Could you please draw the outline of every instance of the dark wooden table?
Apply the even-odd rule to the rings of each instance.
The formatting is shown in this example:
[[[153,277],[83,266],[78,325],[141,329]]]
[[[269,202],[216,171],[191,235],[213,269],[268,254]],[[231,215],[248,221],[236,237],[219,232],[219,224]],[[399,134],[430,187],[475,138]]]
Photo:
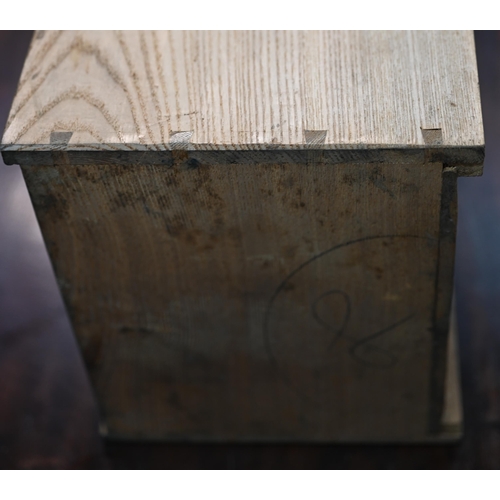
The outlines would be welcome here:
[[[459,445],[366,446],[352,445],[186,445],[102,442],[97,433],[97,410],[89,383],[65,312],[19,167],[0,164],[0,468],[267,468],[332,468],[383,469],[500,468],[500,165],[500,32],[476,32],[476,41],[486,140],[485,175],[481,178],[459,179],[459,219],[456,266],[456,289],[466,436]],[[0,31],[0,129],[4,126],[31,37],[31,32]]]

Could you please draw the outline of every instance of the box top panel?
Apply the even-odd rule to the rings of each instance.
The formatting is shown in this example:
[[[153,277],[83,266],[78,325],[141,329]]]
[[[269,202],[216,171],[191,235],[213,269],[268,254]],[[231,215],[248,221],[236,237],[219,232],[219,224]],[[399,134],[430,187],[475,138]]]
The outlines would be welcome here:
[[[178,31],[114,32],[40,31],[35,33],[2,140],[3,157],[11,163],[29,158],[28,152],[93,152],[115,153],[125,162],[129,152],[143,152],[142,161],[148,161],[162,152],[181,149],[196,151],[231,151],[241,159],[255,151],[285,151],[292,156],[314,148],[335,151],[339,161],[347,161],[354,150],[364,151],[362,161],[368,161],[382,150],[393,150],[403,153],[413,150],[433,150],[441,162],[459,165],[481,165],[484,154],[484,141],[473,33],[468,31],[280,31]]]

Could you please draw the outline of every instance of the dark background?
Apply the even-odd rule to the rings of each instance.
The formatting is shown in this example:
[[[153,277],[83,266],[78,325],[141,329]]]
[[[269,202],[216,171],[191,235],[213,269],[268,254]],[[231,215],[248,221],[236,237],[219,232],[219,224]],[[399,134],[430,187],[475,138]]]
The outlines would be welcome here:
[[[97,411],[89,383],[62,302],[19,166],[5,166],[0,158],[0,468],[167,468],[171,469],[230,468],[286,468],[383,469],[500,468],[500,167],[500,31],[480,31],[475,34],[486,142],[486,158],[483,178],[459,178],[459,215],[455,279],[465,420],[465,436],[459,445],[364,446],[349,445],[193,445],[102,442],[97,433]],[[32,34],[28,31],[0,31],[0,132],[4,127]]]

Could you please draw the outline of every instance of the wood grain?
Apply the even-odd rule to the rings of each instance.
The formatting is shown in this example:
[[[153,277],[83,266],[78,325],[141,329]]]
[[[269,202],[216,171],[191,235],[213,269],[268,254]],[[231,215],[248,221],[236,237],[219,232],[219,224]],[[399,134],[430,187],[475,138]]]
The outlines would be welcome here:
[[[128,167],[117,165],[54,166],[24,167],[24,174],[52,262],[112,437],[220,440],[270,440],[405,441],[430,439],[431,393],[435,289],[439,247],[442,165],[342,165],[336,169],[326,165],[210,165],[186,163],[182,154],[174,166],[148,165]]]
[[[140,151],[142,163],[162,163],[167,151],[185,149],[200,152],[231,151],[230,162],[263,162],[250,151],[275,155],[263,161],[279,162],[279,151],[289,154],[286,161],[300,163],[307,161],[306,149],[323,149],[329,152],[323,161],[350,162],[353,156],[361,163],[379,160],[384,151],[398,152],[398,162],[406,162],[408,150],[433,155],[424,159],[461,167],[459,175],[479,175],[485,154],[473,36],[469,31],[282,31],[271,31],[57,32],[36,32],[2,140],[5,160],[9,163],[54,163],[52,157],[38,153],[63,150],[69,153],[70,163],[92,163],[92,152],[113,152],[126,163],[131,153]],[[65,144],[50,139],[58,131],[69,134]],[[408,162],[422,165],[424,158]],[[39,154],[22,155],[26,151]]]
[[[498,83],[500,74],[500,32],[478,31],[476,40],[485,125],[487,152],[484,177],[476,179],[460,179],[459,196],[460,213],[457,246],[456,276],[465,418],[465,437],[458,445],[380,446],[371,445],[279,444],[256,445],[246,444],[204,444],[140,443],[108,441],[105,447],[112,467],[128,469],[197,469],[201,468],[278,469],[498,469],[500,465],[500,426],[498,342],[498,305],[500,298],[497,276],[500,262],[500,241],[498,233],[500,171],[496,166],[500,160],[500,149],[495,139],[500,132],[500,107]],[[81,368],[67,353],[52,347],[60,344],[60,338],[38,324],[27,323],[26,330],[15,332],[1,348],[6,358],[0,361],[4,397],[0,406],[0,462],[3,468],[20,468],[35,455],[45,464],[53,462],[55,456],[68,467],[75,466],[74,461],[64,462],[62,447],[75,454],[80,464],[88,458],[89,401],[82,402],[81,385],[73,383],[76,376],[82,377]],[[2,325],[16,317],[25,317],[26,307],[32,313],[45,311],[48,284],[30,271],[30,265],[49,265],[41,246],[28,255],[17,251],[21,235],[26,233],[24,220],[20,220],[18,207],[32,207],[24,189],[16,205],[8,203],[9,197],[0,197],[1,217],[12,222],[9,227],[18,228],[15,234],[2,227],[2,288],[13,307],[6,307]],[[5,123],[24,58],[25,33],[2,31],[0,37],[2,67],[10,69],[0,73],[0,122]],[[51,429],[38,428],[38,432],[49,437],[45,440],[27,439],[25,433],[19,432],[19,426],[28,413],[49,424]],[[53,374],[48,390],[41,392],[30,379],[41,380],[46,372]],[[17,167],[3,167],[2,186],[6,193],[13,191],[5,177]],[[37,337],[39,344],[33,349],[26,349],[28,339]],[[75,407],[79,419],[67,419],[67,411]],[[58,390],[62,379],[69,389],[63,393]],[[6,259],[5,251],[17,257]],[[78,430],[68,437],[70,427]],[[21,291],[11,284],[23,284]],[[39,282],[46,286],[37,288]],[[15,363],[16,370],[9,369]]]
[[[0,470],[13,469],[91,468],[105,465],[104,450],[98,435],[98,411],[84,364],[73,334],[20,169],[16,166],[6,167],[0,160],[0,381]],[[33,32],[5,31],[0,32],[0,128],[5,123]]]
[[[35,35],[6,130],[3,156],[9,161],[20,161],[62,292],[100,401],[110,436],[155,439],[256,440],[419,441],[441,437],[454,253],[456,175],[477,175],[481,170],[483,151],[472,40],[466,32],[41,32]]]

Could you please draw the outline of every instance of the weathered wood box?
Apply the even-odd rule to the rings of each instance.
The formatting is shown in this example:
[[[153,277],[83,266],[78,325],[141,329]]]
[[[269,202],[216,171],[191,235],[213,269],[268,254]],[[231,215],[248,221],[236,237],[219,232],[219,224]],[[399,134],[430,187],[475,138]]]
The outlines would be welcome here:
[[[456,177],[481,175],[484,144],[473,36],[471,32],[36,32],[30,49],[2,142],[4,162],[21,165],[58,281],[91,377],[110,437],[181,440],[424,441],[458,437],[460,430],[459,398],[450,331],[456,215]]]

